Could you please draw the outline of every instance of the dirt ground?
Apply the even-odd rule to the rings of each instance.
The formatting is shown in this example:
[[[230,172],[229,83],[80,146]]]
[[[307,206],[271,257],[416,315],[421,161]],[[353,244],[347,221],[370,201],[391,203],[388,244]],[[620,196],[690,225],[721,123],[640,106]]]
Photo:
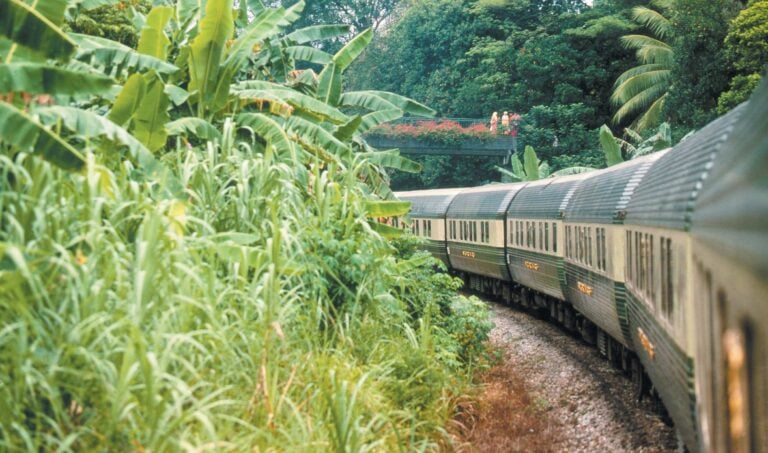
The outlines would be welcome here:
[[[564,332],[558,327],[525,313],[490,302],[496,326],[491,334],[492,346],[498,350],[499,362],[481,376],[483,387],[475,398],[463,404],[456,419],[455,448],[461,452],[503,452],[618,451],[659,452],[674,451],[677,446],[674,428],[665,423],[650,401],[636,402],[632,396],[631,381],[602,358],[596,350]]]

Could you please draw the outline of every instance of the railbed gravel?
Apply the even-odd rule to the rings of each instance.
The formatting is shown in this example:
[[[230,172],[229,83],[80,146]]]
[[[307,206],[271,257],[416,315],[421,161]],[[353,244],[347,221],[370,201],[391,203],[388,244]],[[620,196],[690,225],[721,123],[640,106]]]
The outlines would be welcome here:
[[[648,396],[638,403],[633,394],[631,380],[601,356],[597,349],[550,322],[536,317],[529,313],[494,302],[488,302],[495,326],[491,333],[491,342],[503,352],[506,364],[524,381],[524,386],[533,397],[551,429],[546,429],[553,435],[547,451],[565,451],[614,452],[625,451],[648,452],[675,451],[677,446],[675,429],[664,422]]]

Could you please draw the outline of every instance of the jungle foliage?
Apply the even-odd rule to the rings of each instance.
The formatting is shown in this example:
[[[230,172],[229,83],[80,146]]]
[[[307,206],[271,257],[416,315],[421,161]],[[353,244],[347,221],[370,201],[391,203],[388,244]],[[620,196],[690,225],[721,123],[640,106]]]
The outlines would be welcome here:
[[[343,77],[373,37],[371,30],[362,30],[332,54],[312,45],[348,33],[348,26],[311,26],[286,30],[301,17],[304,2],[269,9],[260,2],[241,2],[236,10],[231,0],[161,2],[144,13],[135,3],[125,13],[136,35],[120,43],[110,35],[64,31],[97,7],[128,5],[109,0],[0,1],[0,384],[0,449],[37,451],[320,450],[434,450],[451,442],[444,428],[475,367],[482,363],[490,324],[483,303],[455,295],[460,282],[441,272],[435,259],[416,250],[416,240],[375,220],[407,213],[408,204],[392,200],[385,168],[417,172],[418,165],[393,151],[373,152],[361,135],[371,127],[406,114],[429,115],[434,112],[420,103],[390,92],[344,89]],[[296,68],[301,61],[317,65],[319,72]]]
[[[609,125],[614,135],[630,142],[632,134],[640,133],[643,140],[655,134],[655,129],[665,122],[670,126],[675,140],[710,121],[717,113],[718,98],[723,109],[745,100],[768,60],[764,47],[765,1],[752,0],[747,6],[737,0],[696,1],[598,0],[591,7],[580,1],[516,0],[413,0],[400,19],[386,26],[361,57],[361,64],[350,70],[350,85],[395,90],[435,108],[438,116],[489,118],[492,112],[512,111],[522,114],[519,153],[529,144],[555,171],[571,167],[603,167],[604,161],[599,140],[601,125]],[[417,159],[429,168],[420,175],[394,174],[393,187],[400,188],[475,185],[498,180],[498,159],[484,159],[435,156]]]

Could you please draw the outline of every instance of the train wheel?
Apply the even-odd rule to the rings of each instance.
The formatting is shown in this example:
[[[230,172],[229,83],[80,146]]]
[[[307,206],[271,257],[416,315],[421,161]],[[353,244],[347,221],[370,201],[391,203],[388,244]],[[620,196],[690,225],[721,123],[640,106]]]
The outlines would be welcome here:
[[[642,365],[639,360],[634,356],[631,360],[631,376],[633,384],[633,393],[637,401],[640,402],[645,394],[646,393],[648,384],[644,373]]]

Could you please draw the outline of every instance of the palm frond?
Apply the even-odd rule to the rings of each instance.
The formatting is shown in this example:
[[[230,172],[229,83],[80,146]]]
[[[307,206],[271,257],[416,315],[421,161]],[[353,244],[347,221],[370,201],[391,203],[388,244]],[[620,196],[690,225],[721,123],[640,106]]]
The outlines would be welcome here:
[[[657,36],[664,39],[672,36],[672,26],[670,21],[659,12],[643,6],[636,6],[632,11],[633,19],[649,29]]]

